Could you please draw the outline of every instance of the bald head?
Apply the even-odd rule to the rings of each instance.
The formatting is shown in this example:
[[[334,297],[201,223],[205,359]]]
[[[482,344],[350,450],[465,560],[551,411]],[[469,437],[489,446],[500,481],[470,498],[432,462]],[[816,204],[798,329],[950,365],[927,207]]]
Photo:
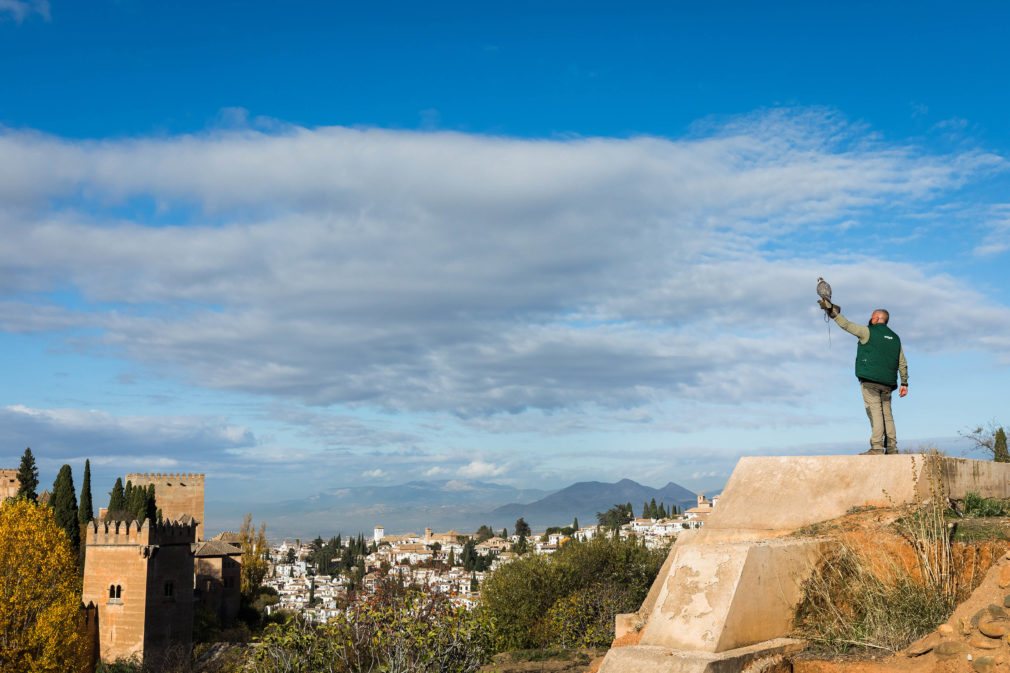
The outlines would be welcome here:
[[[882,309],[877,309],[871,314],[870,324],[876,324],[880,323],[887,324],[889,319],[889,311]]]

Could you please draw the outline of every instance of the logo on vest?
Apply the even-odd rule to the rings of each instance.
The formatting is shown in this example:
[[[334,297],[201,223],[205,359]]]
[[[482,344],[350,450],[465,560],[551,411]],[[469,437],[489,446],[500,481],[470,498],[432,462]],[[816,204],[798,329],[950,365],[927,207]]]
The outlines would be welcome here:
[[[884,338],[889,340],[893,340],[893,337],[888,335],[884,335]]]

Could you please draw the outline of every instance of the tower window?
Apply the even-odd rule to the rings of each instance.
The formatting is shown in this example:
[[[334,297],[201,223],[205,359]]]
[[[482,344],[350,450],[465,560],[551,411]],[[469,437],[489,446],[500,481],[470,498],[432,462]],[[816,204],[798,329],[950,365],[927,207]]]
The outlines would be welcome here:
[[[121,592],[122,590],[121,585],[116,585],[116,598],[119,599],[121,598]]]
[[[166,598],[170,598],[174,596],[174,581],[166,581],[164,585],[164,595]]]

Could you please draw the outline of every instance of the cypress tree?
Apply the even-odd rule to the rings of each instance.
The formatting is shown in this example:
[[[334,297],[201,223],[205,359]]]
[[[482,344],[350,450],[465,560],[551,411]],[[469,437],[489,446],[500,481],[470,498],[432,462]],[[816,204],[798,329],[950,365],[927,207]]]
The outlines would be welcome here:
[[[80,504],[78,510],[78,522],[81,524],[89,523],[94,517],[91,487],[90,462],[88,458],[85,464],[80,497]]]
[[[1001,426],[995,434],[994,443],[994,461],[997,462],[1010,463],[1010,453],[1008,453],[1007,440],[1006,434],[1003,428]]]
[[[661,502],[657,510],[657,518],[666,518],[668,515],[665,506],[665,502]]]
[[[643,502],[642,513],[642,518],[650,518],[652,515],[652,510],[650,510],[648,502]]]
[[[50,499],[50,506],[53,510],[56,522],[66,533],[75,551],[79,547],[80,541],[79,516],[75,488],[73,483],[72,470],[70,466],[66,464],[61,467],[53,486],[52,495]]]
[[[147,486],[146,499],[146,505],[144,513],[144,518],[154,521],[158,518],[157,513],[158,510],[156,505],[155,486],[153,483]]]
[[[29,447],[25,451],[22,457],[17,477],[19,481],[19,488],[15,497],[19,499],[26,499],[33,502],[37,501],[38,473],[34,457]]]
[[[109,513],[120,510],[125,509],[124,489],[121,478],[117,478],[113,489],[110,494],[110,499],[108,509]]]
[[[501,538],[504,539],[508,539],[507,527],[502,529]]]
[[[579,525],[577,517],[576,516],[573,520],[572,528],[576,531],[580,530],[579,529]]]
[[[650,512],[649,513],[649,518],[659,518],[661,515],[661,509],[657,507],[656,503],[655,498],[652,498],[649,505]]]

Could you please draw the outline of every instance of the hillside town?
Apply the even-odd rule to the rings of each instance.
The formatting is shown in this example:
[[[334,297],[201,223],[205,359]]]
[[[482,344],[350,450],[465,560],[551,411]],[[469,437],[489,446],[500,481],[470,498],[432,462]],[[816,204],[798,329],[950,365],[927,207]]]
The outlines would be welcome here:
[[[264,585],[277,591],[278,603],[266,607],[268,612],[283,611],[299,613],[316,622],[323,623],[335,617],[352,599],[374,595],[384,581],[403,588],[413,586],[444,594],[456,605],[472,607],[478,598],[480,585],[489,573],[519,557],[515,551],[519,545],[527,544],[529,553],[552,554],[569,541],[588,541],[597,535],[613,535],[595,524],[564,532],[533,533],[527,541],[522,535],[493,536],[476,543],[473,548],[478,555],[491,559],[487,570],[468,570],[457,563],[463,556],[468,542],[478,539],[480,535],[452,530],[437,534],[427,527],[422,535],[411,532],[399,535],[386,535],[384,526],[376,526],[373,530],[368,554],[363,558],[363,574],[357,582],[347,574],[331,573],[309,560],[315,550],[312,544],[288,540],[270,547],[271,568]],[[664,548],[672,544],[682,531],[702,528],[718,501],[718,495],[710,499],[698,494],[697,505],[675,516],[660,518],[634,517],[615,532],[622,538],[636,537],[651,549]]]

